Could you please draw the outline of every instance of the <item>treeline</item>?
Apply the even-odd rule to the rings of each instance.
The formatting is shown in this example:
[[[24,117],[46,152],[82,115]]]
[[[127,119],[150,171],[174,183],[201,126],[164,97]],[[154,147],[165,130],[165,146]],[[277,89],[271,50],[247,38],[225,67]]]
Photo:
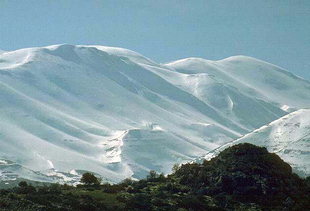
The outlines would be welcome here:
[[[18,187],[0,191],[0,210],[37,211],[67,211],[72,210],[76,211],[127,210],[176,210],[180,211],[189,210],[294,210],[308,210],[310,206],[310,178],[302,179],[292,172],[291,167],[274,154],[268,153],[266,149],[249,144],[239,144],[225,150],[212,160],[201,163],[191,163],[173,167],[173,173],[167,176],[151,171],[147,177],[138,181],[127,179],[118,184],[101,184],[101,180],[91,173],[85,173],[81,179],[81,184],[76,187],[65,185],[54,184],[46,186],[35,187],[25,182],[20,182]]]

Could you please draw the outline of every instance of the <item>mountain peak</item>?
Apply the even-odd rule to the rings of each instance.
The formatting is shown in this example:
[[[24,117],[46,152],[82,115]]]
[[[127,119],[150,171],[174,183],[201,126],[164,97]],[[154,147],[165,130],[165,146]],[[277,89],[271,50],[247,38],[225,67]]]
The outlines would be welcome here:
[[[28,175],[31,179],[36,171],[41,173],[47,181],[55,180],[47,170],[57,175],[63,172],[62,178],[67,178],[66,172],[74,172],[91,171],[104,176],[107,181],[115,182],[131,176],[138,178],[145,176],[150,169],[165,173],[169,173],[173,164],[188,161],[204,155],[221,145],[232,141],[287,114],[286,110],[295,110],[310,105],[310,95],[308,83],[277,71],[274,66],[264,63],[247,62],[235,63],[219,61],[211,61],[199,58],[189,58],[184,60],[186,65],[169,64],[165,65],[158,64],[135,52],[126,49],[101,46],[59,44],[51,46],[23,49],[0,54],[0,144],[0,160],[8,160],[17,164],[14,170],[18,176],[22,167],[31,170]]]

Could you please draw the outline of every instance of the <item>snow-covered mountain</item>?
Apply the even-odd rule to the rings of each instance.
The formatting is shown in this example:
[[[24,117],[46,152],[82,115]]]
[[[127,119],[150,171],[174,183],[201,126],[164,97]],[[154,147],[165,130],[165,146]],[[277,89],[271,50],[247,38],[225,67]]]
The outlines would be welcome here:
[[[310,176],[310,109],[301,109],[291,113],[260,128],[253,131],[234,141],[224,145],[214,150],[206,155],[205,158],[208,159],[217,155],[221,151],[230,146],[241,143],[250,143],[261,146],[265,146],[269,151],[278,154],[282,159],[290,164],[295,172],[302,176]]]
[[[190,160],[204,155],[214,149],[285,115],[291,111],[310,106],[310,83],[268,63],[244,56],[231,57],[220,61],[212,61],[195,58],[181,60],[166,64],[159,64],[137,53],[126,49],[98,46],[55,45],[46,47],[24,49],[0,53],[0,169],[2,178],[14,175],[44,181],[74,180],[82,171],[93,171],[109,181],[116,182],[131,176],[138,178],[142,177],[151,169],[166,173],[170,171],[173,164]]]

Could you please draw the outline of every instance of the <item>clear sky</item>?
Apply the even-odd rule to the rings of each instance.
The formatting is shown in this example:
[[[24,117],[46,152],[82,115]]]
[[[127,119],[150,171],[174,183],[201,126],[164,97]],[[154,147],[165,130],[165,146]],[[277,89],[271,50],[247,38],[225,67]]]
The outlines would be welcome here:
[[[158,62],[166,62],[187,57],[200,57],[213,60],[220,59],[234,55],[249,55],[276,64],[306,79],[310,79],[310,0],[0,0],[0,49],[7,50],[13,50],[26,47],[41,46],[64,43],[73,44],[96,44],[123,47],[136,51]]]

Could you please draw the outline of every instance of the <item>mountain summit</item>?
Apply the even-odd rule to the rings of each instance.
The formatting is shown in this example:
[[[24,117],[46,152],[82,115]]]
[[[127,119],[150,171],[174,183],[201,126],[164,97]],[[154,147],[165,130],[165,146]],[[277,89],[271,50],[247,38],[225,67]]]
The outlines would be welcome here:
[[[9,179],[17,176],[43,181],[74,181],[84,171],[91,171],[103,176],[106,181],[117,182],[128,177],[142,178],[150,170],[168,173],[174,164],[191,160],[205,155],[211,150],[236,139],[285,115],[289,112],[310,106],[310,83],[276,66],[250,57],[238,56],[216,61],[194,58],[185,59],[165,64],[159,64],[137,53],[126,49],[100,46],[78,46],[65,44],[36,48],[32,48],[0,53],[0,144],[0,170],[2,179]]]

